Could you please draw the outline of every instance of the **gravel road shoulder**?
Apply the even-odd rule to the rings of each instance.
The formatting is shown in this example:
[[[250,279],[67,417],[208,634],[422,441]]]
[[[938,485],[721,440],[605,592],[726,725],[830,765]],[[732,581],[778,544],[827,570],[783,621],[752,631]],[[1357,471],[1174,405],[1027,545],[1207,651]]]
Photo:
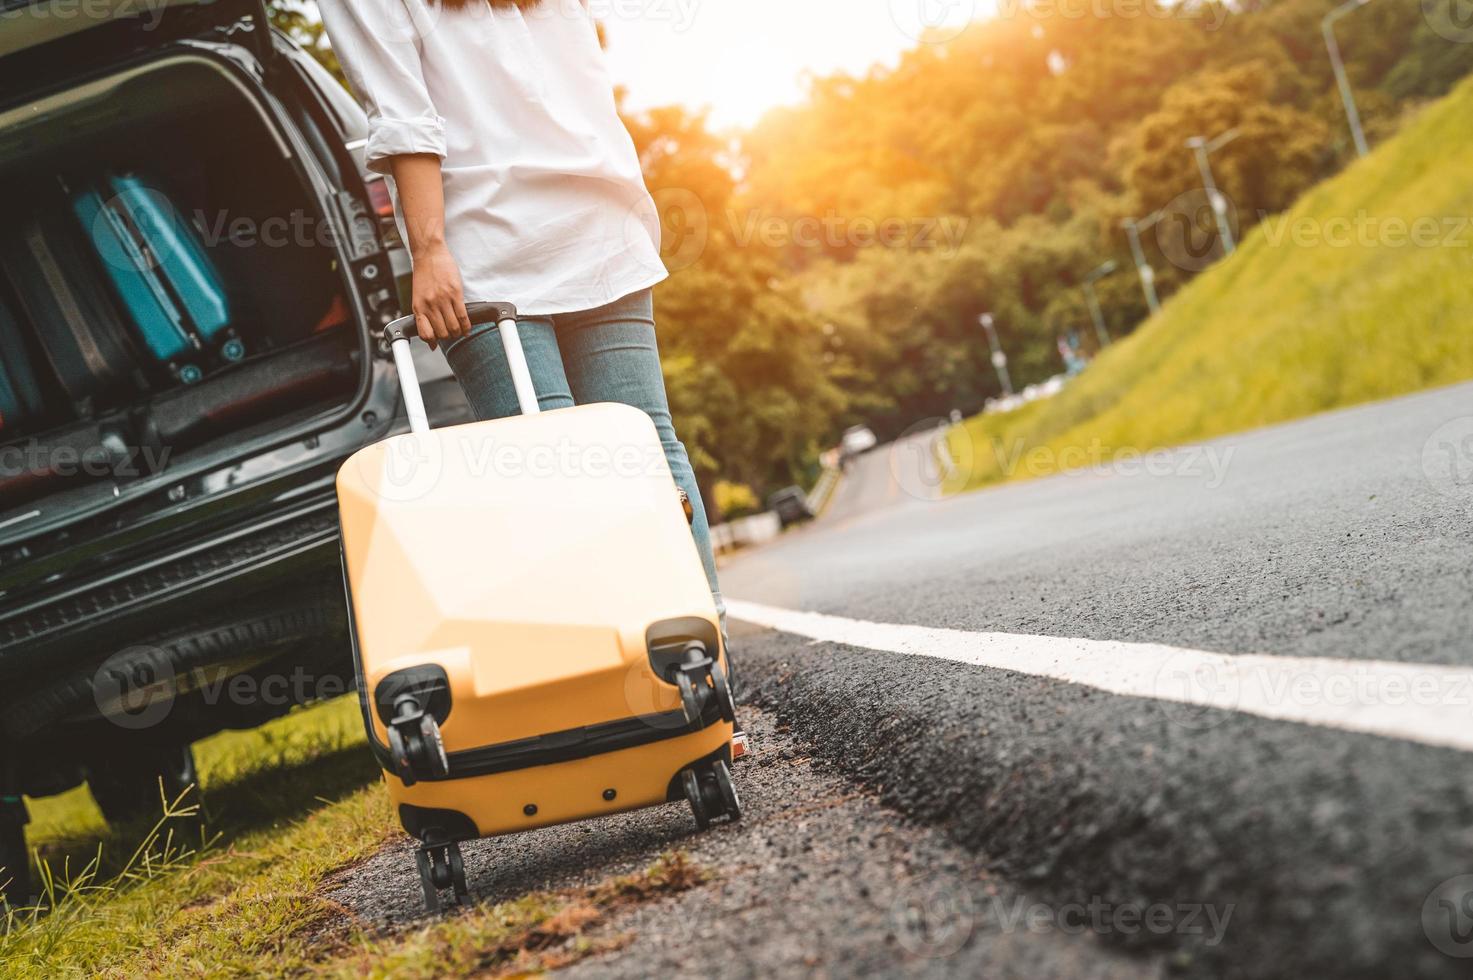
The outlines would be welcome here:
[[[564,971],[574,976],[638,978],[686,974],[718,977],[862,975],[1125,978],[1164,976],[1165,962],[1109,946],[1090,930],[1056,923],[1055,908],[1042,906],[989,874],[984,860],[893,811],[825,765],[816,764],[800,741],[770,714],[747,709],[743,717],[757,749],[736,771],[747,815],[741,823],[697,834],[687,808],[674,805],[594,822],[473,843],[465,848],[467,869],[477,902],[494,904],[515,899],[528,892],[588,886],[647,866],[663,853],[679,850],[713,875],[711,882],[675,897],[617,912],[582,939],[617,951],[585,960]],[[387,935],[426,924],[408,841],[399,841],[344,875],[329,896]]]

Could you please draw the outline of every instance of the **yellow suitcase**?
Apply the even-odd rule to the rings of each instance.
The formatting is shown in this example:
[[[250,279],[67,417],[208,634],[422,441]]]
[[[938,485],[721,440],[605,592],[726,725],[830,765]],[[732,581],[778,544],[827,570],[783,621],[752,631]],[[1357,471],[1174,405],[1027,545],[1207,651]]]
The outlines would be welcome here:
[[[674,483],[652,421],[635,407],[605,403],[540,413],[510,303],[468,306],[473,324],[498,323],[523,415],[430,431],[410,353],[412,316],[385,329],[400,375],[412,431],[366,448],[345,462],[336,480],[360,702],[373,752],[386,772],[390,796],[407,831],[421,841],[418,860],[427,906],[434,911],[447,890],[457,904],[468,894],[457,843],[682,800],[688,802],[702,830],[712,819],[739,820],[740,804],[732,779],[734,712],[717,613],[689,528],[689,504]]]

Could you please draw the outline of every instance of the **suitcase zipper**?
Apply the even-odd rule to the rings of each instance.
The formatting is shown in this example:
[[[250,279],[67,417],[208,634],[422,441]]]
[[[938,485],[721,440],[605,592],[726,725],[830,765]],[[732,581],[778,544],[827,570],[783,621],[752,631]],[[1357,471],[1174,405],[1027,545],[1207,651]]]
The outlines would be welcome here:
[[[182,302],[172,289],[165,276],[145,274],[160,269],[162,263],[138,225],[135,217],[126,206],[116,199],[103,204],[103,213],[112,225],[116,235],[143,276],[146,285],[180,337],[197,351],[203,347],[197,335],[186,326]]]
[[[689,735],[721,720],[716,709],[701,719],[699,729],[687,724],[683,710],[630,718],[518,740],[447,753],[448,771],[444,774],[415,774],[418,782],[455,781],[580,760]],[[370,729],[370,745],[382,768],[391,773],[396,771],[389,750]]]

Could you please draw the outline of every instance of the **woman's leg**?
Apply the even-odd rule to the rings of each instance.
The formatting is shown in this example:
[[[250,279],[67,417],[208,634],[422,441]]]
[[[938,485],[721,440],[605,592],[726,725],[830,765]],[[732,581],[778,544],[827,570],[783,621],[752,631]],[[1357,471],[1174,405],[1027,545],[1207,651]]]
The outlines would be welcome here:
[[[483,421],[517,415],[520,411],[499,330],[493,323],[474,328],[470,335],[455,342],[445,349],[445,355],[470,404],[476,419]],[[571,407],[574,403],[552,319],[535,317],[518,320],[518,331],[541,407],[545,410]]]
[[[693,533],[724,628],[725,608],[718,582],[707,517],[687,451],[676,435],[667,398],[657,346],[651,291],[643,290],[596,310],[555,316],[558,344],[572,395],[577,403],[616,402],[639,408],[654,420],[670,468],[678,485],[686,491],[694,507]]]

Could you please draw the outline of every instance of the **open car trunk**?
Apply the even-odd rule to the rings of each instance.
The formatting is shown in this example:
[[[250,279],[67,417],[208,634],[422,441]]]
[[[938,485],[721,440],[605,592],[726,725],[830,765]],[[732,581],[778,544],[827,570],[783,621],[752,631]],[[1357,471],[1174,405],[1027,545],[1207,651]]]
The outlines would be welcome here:
[[[354,400],[364,381],[365,340],[346,299],[331,229],[275,126],[240,77],[205,57],[182,54],[115,74],[0,114],[0,184],[10,193],[0,231],[0,516],[59,494],[84,510],[88,496],[114,497],[120,484],[243,453]]]

